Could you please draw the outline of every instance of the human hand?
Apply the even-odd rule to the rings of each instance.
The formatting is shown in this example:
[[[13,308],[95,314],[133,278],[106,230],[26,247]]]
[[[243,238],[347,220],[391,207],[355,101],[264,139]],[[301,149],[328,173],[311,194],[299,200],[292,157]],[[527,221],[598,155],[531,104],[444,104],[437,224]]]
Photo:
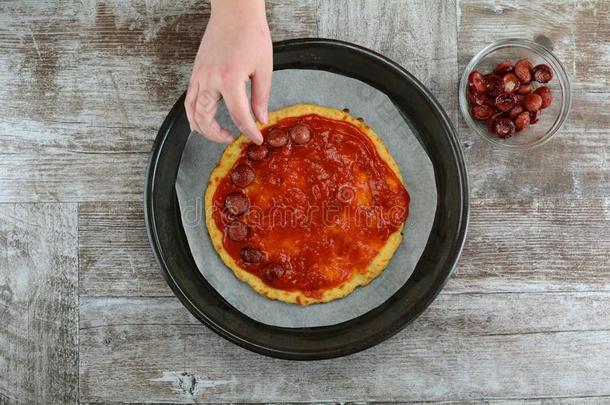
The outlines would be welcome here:
[[[185,102],[187,117],[191,128],[214,142],[231,143],[233,138],[228,130],[220,127],[215,117],[220,99],[222,98],[233,121],[240,131],[258,144],[263,143],[263,138],[252,117],[246,91],[246,82],[251,79],[251,106],[255,116],[260,121],[266,124],[268,116],[268,100],[270,92],[273,63],[271,37],[265,14],[264,0],[212,0],[212,12],[195,60],[192,74]]]

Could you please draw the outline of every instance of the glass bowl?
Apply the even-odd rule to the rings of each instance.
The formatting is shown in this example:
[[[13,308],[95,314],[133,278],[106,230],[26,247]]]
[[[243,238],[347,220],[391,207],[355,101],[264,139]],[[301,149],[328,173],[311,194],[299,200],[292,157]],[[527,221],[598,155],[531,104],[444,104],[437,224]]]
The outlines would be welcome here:
[[[503,39],[489,45],[477,53],[467,65],[461,78],[459,88],[459,101],[462,114],[469,127],[481,136],[496,145],[515,150],[529,149],[546,143],[559,129],[567,118],[571,103],[571,91],[569,78],[563,65],[549,49],[535,42],[523,39]],[[468,75],[474,70],[478,70],[483,74],[490,73],[501,61],[510,60],[514,63],[523,58],[528,58],[533,66],[543,63],[547,64],[552,68],[554,75],[550,82],[543,84],[532,82],[535,88],[541,86],[546,86],[550,88],[553,94],[553,103],[541,112],[539,121],[528,128],[506,139],[501,139],[488,131],[486,121],[480,121],[473,119],[470,113],[471,105],[467,97],[468,81]]]

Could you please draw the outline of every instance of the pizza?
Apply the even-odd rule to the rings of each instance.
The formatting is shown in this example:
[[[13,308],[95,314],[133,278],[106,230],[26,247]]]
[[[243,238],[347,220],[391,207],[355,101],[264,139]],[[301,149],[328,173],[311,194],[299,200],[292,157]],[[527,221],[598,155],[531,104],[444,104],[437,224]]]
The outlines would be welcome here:
[[[299,104],[270,113],[268,125],[259,124],[264,140],[263,145],[256,145],[242,135],[226,148],[219,162],[211,174],[204,197],[207,228],[213,245],[220,257],[236,276],[267,298],[304,305],[327,302],[347,296],[357,287],[366,285],[384,270],[401,242],[403,228],[408,215],[409,196],[396,163],[378,136],[362,120],[352,117],[347,109],[341,110],[309,104]]]

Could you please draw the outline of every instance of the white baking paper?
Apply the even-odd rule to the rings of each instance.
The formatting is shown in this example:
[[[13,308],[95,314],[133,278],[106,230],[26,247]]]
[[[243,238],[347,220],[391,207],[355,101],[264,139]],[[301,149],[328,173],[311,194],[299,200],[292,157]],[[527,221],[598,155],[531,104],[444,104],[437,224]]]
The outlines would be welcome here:
[[[310,327],[330,325],[350,320],[372,310],[386,301],[406,282],[413,271],[426,245],[433,223],[436,209],[437,195],[433,166],[413,132],[413,128],[385,94],[360,81],[324,71],[310,70],[282,70],[274,73],[269,111],[300,103],[313,103],[338,109],[349,108],[352,116],[364,118],[365,122],[380,136],[397,162],[411,198],[409,216],[404,231],[404,237],[391,262],[384,272],[367,286],[358,288],[345,298],[328,303],[303,306],[270,300],[258,294],[248,285],[238,280],[229,268],[224,265],[211,244],[205,223],[203,196],[210,174],[220,158],[225,146],[208,141],[196,133],[191,134],[185,147],[177,176],[176,189],[185,231],[193,257],[200,271],[207,280],[226,301],[246,315],[265,324],[286,327]],[[223,104],[217,116],[220,125],[237,133]]]

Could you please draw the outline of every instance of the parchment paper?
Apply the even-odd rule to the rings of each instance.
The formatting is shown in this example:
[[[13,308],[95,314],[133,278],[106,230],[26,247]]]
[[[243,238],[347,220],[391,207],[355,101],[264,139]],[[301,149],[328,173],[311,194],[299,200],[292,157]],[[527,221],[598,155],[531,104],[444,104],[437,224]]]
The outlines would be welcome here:
[[[324,71],[300,70],[283,70],[274,73],[269,111],[300,103],[310,103],[342,109],[349,108],[352,116],[363,117],[365,121],[382,139],[397,162],[411,198],[409,216],[404,231],[404,237],[391,262],[384,272],[367,286],[358,288],[346,298],[323,304],[315,304],[305,307],[270,300],[258,294],[248,285],[238,280],[229,268],[224,265],[211,244],[205,223],[203,196],[210,174],[218,161],[225,147],[206,140],[195,132],[191,134],[184,150],[177,178],[176,189],[186,234],[193,257],[199,269],[211,285],[234,307],[251,318],[266,324],[285,327],[310,327],[330,325],[350,320],[375,308],[387,300],[407,281],[425,248],[435,215],[437,196],[433,166],[414,134],[412,129],[386,95],[360,81]],[[237,133],[223,104],[217,115],[220,125]]]

